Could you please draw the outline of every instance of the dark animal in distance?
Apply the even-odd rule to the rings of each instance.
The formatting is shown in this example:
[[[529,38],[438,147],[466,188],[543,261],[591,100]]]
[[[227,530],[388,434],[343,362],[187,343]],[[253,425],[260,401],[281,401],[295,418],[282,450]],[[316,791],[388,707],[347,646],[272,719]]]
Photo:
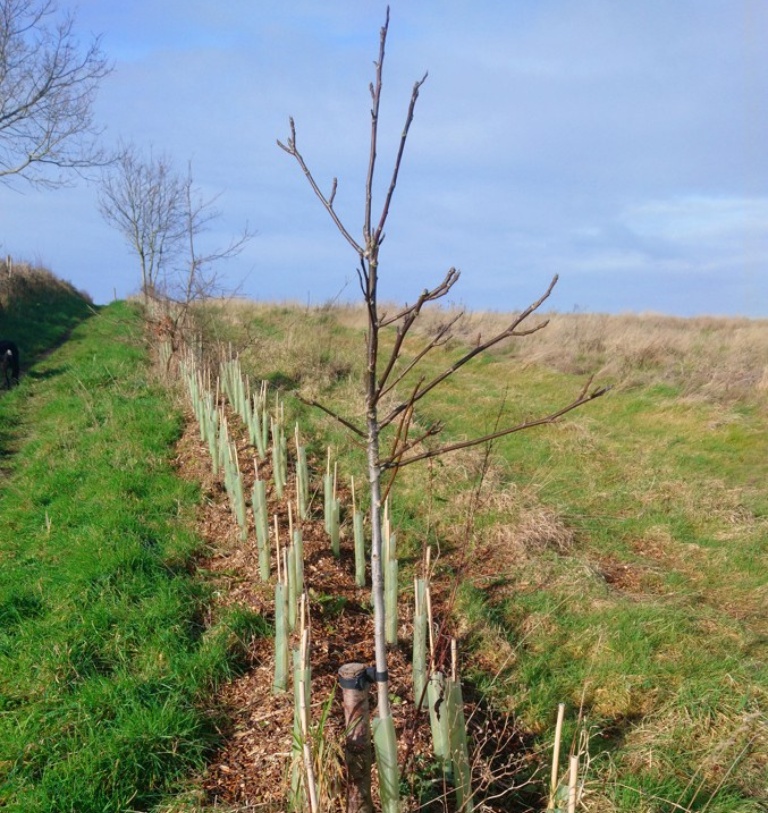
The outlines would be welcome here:
[[[6,389],[10,389],[13,383],[19,384],[19,353],[17,345],[13,342],[8,340],[0,340],[0,373],[4,379]]]

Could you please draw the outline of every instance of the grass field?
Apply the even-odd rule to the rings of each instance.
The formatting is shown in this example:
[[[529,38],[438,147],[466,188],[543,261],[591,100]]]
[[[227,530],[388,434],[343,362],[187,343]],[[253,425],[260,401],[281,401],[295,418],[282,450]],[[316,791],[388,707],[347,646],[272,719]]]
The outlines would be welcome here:
[[[444,582],[461,579],[454,619],[473,684],[496,704],[512,708],[540,751],[542,789],[557,704],[567,703],[567,736],[589,738],[584,803],[593,811],[764,811],[768,792],[768,737],[766,733],[768,553],[768,441],[766,324],[744,320],[685,320],[650,317],[553,316],[551,342],[544,332],[478,361],[427,400],[421,413],[422,425],[440,417],[452,438],[470,437],[549,412],[580,392],[588,370],[615,387],[609,395],[553,426],[507,437],[486,450],[458,452],[435,463],[406,468],[395,486],[394,513],[404,547],[416,561],[425,539],[441,546]],[[359,416],[363,342],[360,312],[350,308],[308,309],[235,303],[208,312],[210,341],[233,342],[252,375],[319,398],[346,416]],[[317,458],[327,440],[340,451],[343,471],[363,475],[362,456],[332,419],[315,414]],[[427,374],[442,370],[474,335],[502,316],[471,317],[460,339],[428,357]],[[467,545],[470,565],[456,573]]]
[[[183,420],[163,384],[152,379],[139,313],[124,304],[115,304],[84,320],[78,302],[37,315],[34,333],[51,339],[70,334],[66,343],[26,370],[19,387],[0,395],[0,420],[5,461],[0,499],[0,809],[21,813],[75,811],[80,813],[150,809],[202,764],[218,736],[211,698],[215,687],[239,669],[250,636],[264,632],[261,618],[236,611],[205,627],[210,588],[194,572],[200,545],[191,528],[199,491],[176,476],[171,462]],[[41,356],[44,346],[33,345],[32,358]],[[25,334],[17,332],[22,348],[27,346]]]

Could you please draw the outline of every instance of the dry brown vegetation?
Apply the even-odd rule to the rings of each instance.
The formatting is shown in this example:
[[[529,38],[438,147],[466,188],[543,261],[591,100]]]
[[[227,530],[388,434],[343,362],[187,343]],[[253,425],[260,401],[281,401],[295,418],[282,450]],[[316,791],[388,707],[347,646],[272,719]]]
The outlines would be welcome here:
[[[72,295],[92,303],[89,295],[74,288],[71,284],[57,277],[41,265],[22,261],[14,261],[8,258],[0,260],[0,316],[6,311],[12,311],[17,303],[28,303],[41,296],[47,299],[58,296]]]
[[[592,314],[551,312],[540,317],[549,322],[546,329],[489,350],[491,355],[518,359],[524,367],[540,365],[565,374],[590,375],[624,389],[652,383],[675,387],[680,395],[722,402],[756,399],[768,392],[768,320],[703,316],[688,318],[652,314]],[[237,300],[209,305],[241,335],[243,328],[249,336],[243,350],[257,363],[268,354],[271,365],[287,370],[294,381],[318,388],[352,372],[355,356],[352,338],[338,327],[354,330],[361,342],[366,318],[361,305],[328,305],[310,308],[291,301],[277,306]],[[496,333],[514,317],[513,313],[478,311],[465,313],[452,330],[456,344],[477,344],[482,337]],[[431,335],[457,315],[454,310],[434,306],[425,309],[415,332]],[[275,312],[275,306],[283,313],[288,329],[276,343],[262,333],[258,316]],[[399,306],[395,303],[381,311],[396,311]],[[307,330],[308,317],[314,329]]]
[[[619,314],[553,313],[542,316],[550,322],[546,329],[492,350],[491,354],[516,356],[525,365],[542,365],[567,374],[594,374],[597,380],[612,380],[620,388],[655,382],[679,388],[681,395],[731,401],[768,392],[768,320],[701,316],[690,319],[653,314]],[[471,344],[479,343],[482,337],[498,332],[512,317],[508,313],[476,311],[466,313],[453,331],[458,340]],[[425,332],[433,331],[454,317],[455,311],[433,308],[426,312],[420,329]],[[345,324],[360,326],[354,307],[338,311]]]

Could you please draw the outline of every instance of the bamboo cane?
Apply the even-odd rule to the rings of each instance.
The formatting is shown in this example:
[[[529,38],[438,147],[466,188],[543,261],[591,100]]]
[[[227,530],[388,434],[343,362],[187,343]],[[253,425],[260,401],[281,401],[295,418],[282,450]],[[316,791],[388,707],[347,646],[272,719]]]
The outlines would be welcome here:
[[[579,764],[579,759],[578,755],[570,756],[569,765],[568,802],[568,813],[575,813],[577,800],[577,787]]]
[[[558,704],[557,718],[553,748],[553,754],[551,771],[550,790],[547,810],[554,810],[558,785],[559,760],[565,708],[565,703]]]

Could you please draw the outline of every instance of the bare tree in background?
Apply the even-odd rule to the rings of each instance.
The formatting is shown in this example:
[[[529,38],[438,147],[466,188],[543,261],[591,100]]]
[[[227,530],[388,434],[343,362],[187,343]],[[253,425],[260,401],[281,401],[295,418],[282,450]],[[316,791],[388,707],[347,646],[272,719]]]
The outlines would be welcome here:
[[[33,185],[55,187],[66,183],[66,171],[83,169],[104,164],[105,160],[97,142],[100,131],[94,121],[93,108],[97,90],[101,81],[111,70],[101,50],[98,37],[82,50],[75,34],[75,17],[69,14],[59,15],[55,0],[0,0],[0,181],[9,185],[15,177],[21,177]]]
[[[211,224],[218,220],[222,215],[221,211],[215,206],[221,194],[205,199],[199,190],[194,186],[191,161],[183,184],[184,212],[184,239],[186,250],[186,262],[179,267],[178,279],[166,292],[167,296],[186,309],[193,302],[223,293],[223,288],[218,267],[220,263],[238,256],[255,234],[246,224],[238,235],[231,238],[227,245],[214,247],[206,252],[200,248],[198,238],[210,228]]]
[[[185,228],[185,183],[173,167],[171,159],[166,154],[156,155],[151,150],[147,158],[134,144],[121,145],[117,162],[104,174],[99,195],[100,210],[107,223],[117,229],[139,261],[141,276],[141,289],[145,296],[154,293],[163,278],[165,267],[182,244]]]
[[[389,15],[388,8],[385,23],[381,30],[379,56],[375,66],[375,79],[370,88],[372,102],[369,164],[366,178],[362,241],[358,240],[345,226],[334,208],[337,184],[335,177],[329,195],[321,191],[297,146],[295,123],[290,118],[290,138],[277,144],[297,161],[317,197],[328,212],[338,230],[356,254],[359,262],[358,276],[367,314],[365,398],[366,422],[364,428],[315,401],[307,401],[340,421],[349,430],[363,440],[366,446],[371,497],[371,524],[372,544],[371,561],[375,635],[374,646],[379,718],[391,717],[389,700],[383,576],[381,564],[382,527],[381,510],[383,499],[399,469],[415,462],[483,443],[521,430],[552,423],[563,415],[604,394],[607,389],[591,389],[591,378],[574,400],[545,416],[465,441],[427,446],[443,429],[442,423],[433,423],[414,437],[410,435],[418,403],[475,357],[508,338],[528,335],[545,327],[546,319],[528,327],[528,321],[550,295],[557,281],[556,276],[539,299],[513,318],[503,330],[469,350],[436,376],[419,375],[419,363],[432,351],[450,338],[455,319],[442,327],[431,338],[423,339],[421,345],[406,350],[406,339],[424,307],[446,296],[459,278],[459,272],[452,267],[437,286],[422,291],[414,303],[391,315],[384,313],[378,305],[379,253],[385,237],[385,228],[419,94],[427,75],[414,84],[393,168],[377,220],[373,215],[373,194],[377,155],[380,98]],[[381,414],[382,402],[408,375],[412,375],[409,395]],[[387,327],[394,331],[392,347],[384,353],[380,346],[380,333]],[[392,439],[390,451],[381,453],[382,435],[390,426]],[[382,482],[387,472],[391,475],[383,489]]]
[[[176,324],[184,318],[191,303],[211,296],[220,291],[217,263],[238,256],[253,235],[247,227],[224,247],[204,252],[199,247],[199,238],[222,214],[215,206],[218,196],[205,200],[195,186],[190,163],[185,177],[176,171],[169,156],[152,152],[146,157],[134,144],[122,146],[117,162],[104,173],[99,196],[100,210],[106,221],[117,229],[139,261],[142,292],[147,296],[159,297],[178,306],[175,317]]]

